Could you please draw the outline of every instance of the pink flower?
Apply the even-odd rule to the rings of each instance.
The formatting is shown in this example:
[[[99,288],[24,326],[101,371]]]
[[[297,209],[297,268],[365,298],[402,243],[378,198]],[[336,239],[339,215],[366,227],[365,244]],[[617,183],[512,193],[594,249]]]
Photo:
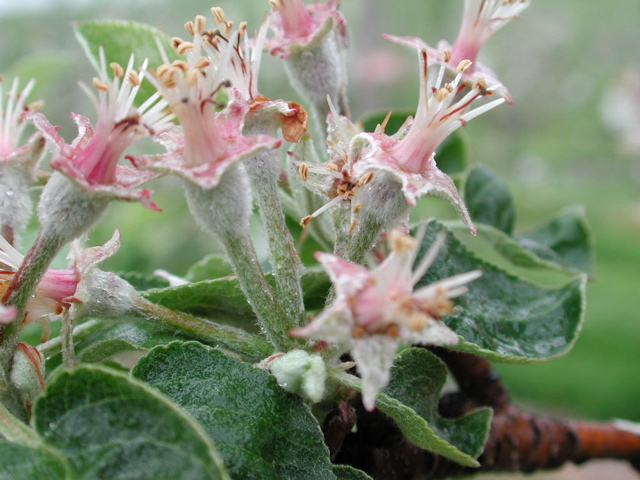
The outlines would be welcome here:
[[[343,45],[347,44],[346,21],[343,16],[338,10],[338,0],[330,0],[325,3],[317,1],[306,6],[303,0],[273,0],[272,4],[276,10],[271,23],[271,27],[274,32],[274,37],[268,40],[269,52],[284,59],[291,54],[312,47],[320,42],[329,32],[336,31]]]
[[[20,143],[27,124],[22,116],[23,113],[37,111],[41,105],[41,101],[26,105],[26,99],[35,84],[33,80],[27,83],[23,90],[19,91],[18,86],[19,82],[16,77],[13,81],[10,89],[6,94],[6,103],[2,77],[0,77],[0,234],[13,244],[25,228],[33,212],[33,206],[29,189],[38,179],[47,176],[44,172],[38,171],[38,164],[44,152],[45,140],[39,133],[33,134],[25,144]]]
[[[326,253],[317,253],[316,257],[327,271],[336,290],[336,298],[326,309],[307,326],[293,330],[290,335],[326,342],[344,350],[349,350],[355,361],[363,382],[363,403],[368,410],[374,410],[376,396],[388,383],[393,360],[399,346],[412,344],[451,345],[459,343],[457,335],[440,321],[441,317],[453,313],[453,306],[450,299],[466,293],[465,285],[482,275],[478,270],[448,278],[414,290],[415,286],[435,259],[445,238],[439,236],[413,273],[412,269],[420,242],[395,230],[390,235],[390,255],[379,265],[372,269],[347,262],[334,255]]]
[[[451,49],[451,62],[455,65],[464,60],[469,60],[475,63],[478,54],[483,45],[501,28],[511,20],[518,17],[519,13],[529,6],[529,0],[465,0],[464,13],[461,28],[457,38]]]
[[[352,202],[354,213],[366,209],[383,212],[385,199],[379,199],[379,187],[367,190],[371,181],[378,176],[377,182],[397,182],[408,206],[414,206],[418,199],[427,194],[435,194],[447,198],[455,207],[471,231],[475,234],[475,229],[453,180],[436,166],[435,151],[445,138],[472,119],[504,102],[505,98],[500,98],[473,109],[472,105],[494,91],[495,86],[487,86],[481,79],[468,90],[461,83],[464,72],[469,66],[469,62],[462,62],[458,67],[456,77],[449,83],[442,84],[445,66],[441,66],[432,89],[428,84],[428,52],[417,38],[413,44],[418,47],[420,67],[420,96],[415,118],[409,120],[394,136],[383,134],[384,126],[380,126],[375,133],[357,132],[349,120],[334,113],[329,117],[330,145],[331,161],[329,165],[315,167],[308,170],[331,178],[324,181],[326,193],[333,198],[333,204],[339,202],[339,196]],[[396,222],[397,218],[382,219],[386,225]],[[317,211],[307,219],[317,216]]]
[[[113,70],[113,80],[109,80],[104,52],[100,50],[100,78],[94,78],[93,85],[98,91],[97,97],[87,86],[82,85],[97,109],[98,119],[95,130],[87,117],[71,114],[79,130],[78,136],[69,146],[42,114],[26,114],[28,118],[52,144],[56,152],[50,166],[65,175],[83,189],[96,195],[129,201],[142,201],[148,208],[159,210],[150,197],[151,192],[145,189],[136,189],[139,185],[158,176],[149,172],[143,172],[133,167],[118,165],[119,159],[134,142],[149,135],[155,135],[169,127],[170,118],[165,113],[166,103],[158,100],[157,95],[151,97],[139,107],[135,108],[133,104],[146,68],[146,60],[142,67],[143,73],[139,75],[133,68],[133,55],[125,71],[116,62],[110,65]]]
[[[228,83],[224,69],[206,57],[205,46],[212,34],[206,31],[204,17],[199,16],[186,27],[194,32],[193,43],[174,38],[174,45],[178,53],[186,55],[186,60],[178,60],[170,63],[161,47],[165,63],[158,68],[152,82],[167,102],[182,126],[164,132],[155,139],[166,147],[168,154],[153,156],[143,156],[135,161],[141,167],[163,173],[172,173],[206,189],[216,187],[222,176],[230,167],[260,151],[279,147],[282,141],[266,135],[244,136],[242,132],[246,115],[250,110],[250,106],[238,90],[229,89],[230,98],[228,105],[220,112],[217,99],[220,89]]]
[[[519,13],[529,5],[528,0],[465,0],[464,13],[461,29],[453,46],[444,40],[438,43],[437,49],[431,47],[418,38],[384,35],[387,39],[413,47],[426,50],[432,63],[437,62],[448,66],[450,70],[454,70],[461,62],[468,61],[472,62],[463,75],[461,85],[472,85],[480,81],[494,86],[493,91],[506,99],[508,103],[512,103],[512,99],[507,89],[499,80],[496,74],[491,69],[477,61],[479,51],[489,38],[498,30],[512,19],[517,18]]]
[[[90,287],[96,264],[111,256],[118,250],[120,243],[119,231],[115,231],[113,238],[100,247],[94,247],[81,250],[77,243],[73,243],[73,256],[70,268],[63,270],[48,269],[43,276],[36,289],[33,297],[27,307],[27,313],[24,324],[35,322],[40,323],[43,329],[43,342],[50,336],[49,317],[59,315],[76,303],[82,303],[88,300],[85,293]],[[2,237],[0,237],[0,262],[10,269],[0,271],[0,292],[4,293],[11,283],[14,275],[24,260],[23,256]]]

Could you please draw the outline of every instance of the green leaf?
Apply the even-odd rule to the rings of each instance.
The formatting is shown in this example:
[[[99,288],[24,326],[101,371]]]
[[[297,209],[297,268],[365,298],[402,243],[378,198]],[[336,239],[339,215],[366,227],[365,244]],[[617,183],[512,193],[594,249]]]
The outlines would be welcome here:
[[[76,353],[82,362],[91,363],[103,362],[122,352],[131,351],[146,351],[158,345],[167,344],[179,338],[189,339],[182,336],[174,330],[141,321],[124,321],[116,323],[105,322],[105,327],[81,342],[76,344]]]
[[[275,379],[264,371],[220,351],[195,342],[175,342],[163,347],[156,347],[133,368],[132,374],[170,397],[201,423],[222,455],[233,478],[246,480],[253,479],[285,480],[334,479],[328,450],[323,441],[323,435],[316,420],[300,397],[286,393],[277,383]]]
[[[593,272],[593,248],[591,234],[585,216],[583,206],[573,206],[563,211],[548,224],[533,232],[522,236],[515,237],[519,244],[526,249],[532,252],[541,259],[552,262],[564,267],[589,274]]]
[[[103,367],[85,365],[72,370],[59,370],[50,380],[44,395],[37,400],[34,407],[34,423],[36,431],[43,436],[47,444],[63,453],[73,465],[78,479],[107,478],[111,480],[128,479],[178,480],[183,479],[230,479],[211,442],[201,428],[177,406],[164,397],[134,379]]]
[[[512,196],[506,183],[489,168],[482,166],[472,168],[466,179],[464,187],[464,198],[470,215],[474,222],[487,224],[510,235],[513,231],[515,218],[515,210]]]
[[[481,454],[488,435],[492,415],[491,408],[482,408],[457,419],[446,419],[439,416],[437,412],[439,397],[447,377],[447,369],[443,362],[426,350],[417,348],[409,348],[400,353],[395,359],[389,384],[376,399],[376,408],[391,417],[408,440],[415,445],[428,451],[445,457],[466,466],[475,467],[480,466],[476,459]],[[345,386],[361,391],[361,381],[352,375],[338,374],[333,377]]]
[[[145,290],[161,288],[165,288],[169,286],[169,281],[158,276],[152,275],[147,275],[136,272],[115,272],[119,277],[125,280],[133,286],[136,290],[140,292]]]
[[[163,62],[156,43],[156,36],[160,41],[170,61],[180,58],[171,45],[171,39],[163,32],[146,24],[128,21],[102,20],[100,21],[85,21],[77,23],[74,26],[76,36],[94,67],[99,71],[99,47],[104,49],[107,67],[111,62],[116,62],[125,68],[128,63],[131,55],[135,52],[135,68],[139,68],[146,57],[149,61],[149,68],[155,69]],[[148,82],[143,82],[135,100],[136,105],[140,105],[155,92],[155,88]]]
[[[338,480],[372,480],[372,478],[364,472],[347,465],[335,465],[333,468],[333,472],[336,476]]]
[[[434,355],[424,349],[418,348],[409,348],[402,351],[395,359],[390,382],[383,393],[392,398],[413,409],[421,418],[425,419],[438,437],[473,459],[477,458],[482,452],[488,436],[492,413],[490,408],[481,408],[460,418],[452,419],[440,417],[438,413],[438,405],[441,391],[445,384],[448,372],[446,365]],[[395,418],[392,412],[383,410],[384,407],[379,407],[386,413]],[[452,456],[445,455],[454,460],[459,461]]]
[[[233,272],[229,264],[222,255],[208,255],[200,261],[191,266],[184,279],[190,282],[196,282],[216,279],[227,276],[232,276]]]
[[[204,281],[160,289],[150,290],[142,292],[142,296],[151,301],[171,309],[186,312],[204,318],[208,318],[219,322],[241,327],[251,331],[256,328],[254,320],[254,313],[240,289],[236,277],[225,277],[219,279]],[[322,308],[330,285],[327,274],[318,270],[309,270],[303,274],[302,281],[303,290],[305,294],[305,305],[310,310]],[[267,280],[274,286],[273,275],[267,275]]]
[[[64,457],[56,453],[51,449],[44,446],[37,448],[33,448],[4,441],[0,441],[0,480],[32,480],[36,479],[51,480],[68,480],[72,479],[70,468]]]
[[[450,175],[462,172],[466,168],[468,155],[466,143],[461,132],[454,132],[446,138],[436,150],[435,157],[439,169]],[[392,135],[399,131],[407,118],[415,114],[415,110],[400,110],[392,112],[387,122],[385,133],[388,135]],[[377,126],[383,123],[389,112],[378,112],[366,116],[362,121],[364,131],[369,132],[374,132]]]
[[[534,363],[567,353],[576,341],[584,319],[586,276],[582,275],[558,288],[541,287],[519,278],[475,256],[439,222],[432,220],[428,226],[419,257],[423,255],[438,233],[445,232],[446,242],[432,266],[416,286],[417,288],[454,275],[478,269],[484,273],[481,277],[468,285],[469,291],[455,300],[458,313],[445,318],[444,322],[460,336],[461,340],[459,344],[450,348],[479,355],[491,360],[518,363]]]
[[[456,131],[449,135],[440,145],[436,150],[435,157],[436,163],[439,169],[450,175],[461,173],[465,170],[468,163],[468,150],[466,138],[461,131]]]

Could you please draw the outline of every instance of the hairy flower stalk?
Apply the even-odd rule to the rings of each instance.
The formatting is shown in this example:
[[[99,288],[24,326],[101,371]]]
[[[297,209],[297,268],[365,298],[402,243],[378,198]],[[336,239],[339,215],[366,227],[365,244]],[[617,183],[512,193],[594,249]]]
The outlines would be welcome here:
[[[45,148],[45,140],[41,134],[37,133],[31,136],[27,143],[21,146],[21,138],[27,124],[21,114],[31,112],[38,110],[43,103],[39,102],[27,104],[26,99],[35,84],[33,80],[27,83],[21,92],[18,87],[19,82],[16,77],[6,95],[6,104],[2,78],[0,75],[0,233],[10,244],[15,244],[24,230],[33,212],[33,206],[29,190],[43,173],[36,170]]]
[[[25,115],[51,144],[56,152],[50,165],[55,171],[44,189],[38,207],[38,215],[41,227],[36,240],[3,296],[3,304],[15,306],[19,312],[16,320],[0,330],[0,344],[11,346],[16,340],[25,317],[27,306],[37,286],[53,259],[63,246],[89,230],[100,217],[111,200],[140,201],[150,208],[157,209],[148,190],[137,190],[136,186],[158,176],[149,172],[141,172],[132,167],[118,165],[119,158],[134,142],[167,127],[169,119],[163,111],[166,104],[154,96],[136,109],[133,105],[142,77],[133,69],[133,56],[126,70],[112,62],[113,80],[109,79],[104,54],[101,50],[100,78],[94,78],[93,85],[99,91],[97,96],[85,87],[98,112],[98,121],[94,131],[88,119],[80,115],[71,115],[79,128],[79,135],[70,146],[41,113],[29,113]],[[4,348],[0,354],[0,362],[6,367],[10,363],[9,348]]]
[[[363,403],[367,410],[374,410],[376,396],[389,382],[393,359],[400,345],[422,344],[437,345],[451,345],[459,343],[457,335],[440,321],[441,317],[454,313],[451,299],[466,293],[466,284],[481,276],[481,272],[476,271],[460,274],[414,290],[415,285],[420,281],[437,256],[445,238],[439,236],[412,273],[412,267],[416,259],[419,242],[394,229],[390,236],[391,254],[378,266],[370,270],[362,266],[347,262],[332,254],[318,253],[316,257],[327,271],[336,290],[336,298],[324,311],[307,326],[292,331],[292,335],[327,342],[341,352],[350,351],[362,380]]]
[[[326,3],[316,2],[306,6],[302,0],[271,0],[271,4],[274,8],[271,24],[274,36],[267,41],[270,53],[284,59],[285,67],[291,83],[298,93],[310,103],[318,126],[324,125],[329,111],[327,96],[336,105],[342,115],[348,115],[348,105],[346,93],[346,73],[345,62],[347,42],[346,21],[338,9],[338,0],[330,0]]]
[[[247,36],[247,25],[243,22],[236,30],[225,18],[221,8],[212,8],[217,27],[214,36],[202,30],[196,31],[193,21],[186,25],[193,35],[202,35],[205,42],[204,50],[208,59],[219,67],[220,73],[250,106],[245,120],[243,134],[247,136],[262,135],[277,137],[280,128],[286,141],[295,142],[306,132],[307,114],[299,104],[278,100],[272,101],[259,93],[257,83],[264,40],[268,26],[268,16],[263,23],[250,48]],[[307,319],[303,301],[301,282],[302,266],[292,236],[287,226],[279,196],[279,180],[282,174],[282,152],[278,149],[262,150],[243,161],[251,183],[251,189],[267,234],[271,262],[273,267],[276,285],[275,292],[286,314],[298,325],[306,323]]]
[[[217,237],[223,246],[243,291],[271,342],[280,350],[286,350],[293,343],[286,333],[296,324],[286,314],[265,278],[251,238],[249,221],[252,211],[252,201],[250,184],[242,161],[264,151],[278,148],[282,141],[266,135],[246,136],[242,133],[250,106],[237,89],[229,88],[229,104],[218,112],[217,96],[221,87],[230,84],[225,68],[206,57],[207,50],[215,47],[220,41],[215,31],[205,31],[205,17],[198,16],[194,22],[187,23],[187,30],[194,34],[192,43],[174,38],[174,47],[187,58],[169,64],[165,51],[159,47],[166,63],[159,67],[152,82],[170,105],[173,113],[180,122],[181,128],[156,137],[169,151],[165,155],[141,157],[138,161],[139,166],[164,173],[171,173],[183,178],[189,208],[200,226]]]

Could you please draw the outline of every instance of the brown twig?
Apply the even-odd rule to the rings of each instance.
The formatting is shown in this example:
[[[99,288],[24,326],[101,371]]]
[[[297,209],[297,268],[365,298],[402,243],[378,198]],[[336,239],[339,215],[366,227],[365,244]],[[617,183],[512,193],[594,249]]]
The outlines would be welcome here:
[[[345,463],[368,472],[374,479],[389,480],[423,480],[470,475],[481,472],[530,472],[557,468],[567,462],[581,463],[591,459],[610,458],[627,460],[640,472],[640,435],[618,428],[611,424],[564,421],[524,413],[509,402],[508,392],[488,361],[472,355],[439,349],[432,349],[447,365],[458,383],[459,391],[443,396],[439,406],[441,416],[458,417],[479,406],[489,406],[495,409],[489,436],[483,453],[478,459],[481,465],[478,469],[464,467],[418,448],[407,441],[390,419],[378,412],[366,412],[357,408],[357,431],[346,435],[338,452],[333,452],[336,463]]]

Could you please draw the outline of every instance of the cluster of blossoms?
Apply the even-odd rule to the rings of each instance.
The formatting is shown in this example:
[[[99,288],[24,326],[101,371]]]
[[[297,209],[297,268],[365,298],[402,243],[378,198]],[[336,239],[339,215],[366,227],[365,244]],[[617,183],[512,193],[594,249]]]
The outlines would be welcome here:
[[[245,22],[235,27],[219,8],[213,8],[214,28],[208,29],[203,15],[185,24],[189,39],[173,38],[170,52],[157,40],[162,65],[147,69],[147,60],[137,72],[132,57],[125,69],[114,62],[107,68],[106,53],[99,51],[99,77],[93,80],[94,91],[84,85],[97,110],[95,129],[85,116],[71,114],[80,131],[77,138],[68,145],[45,116],[23,102],[32,84],[19,94],[15,83],[0,122],[0,189],[12,188],[19,171],[23,178],[20,197],[28,198],[27,188],[41,175],[36,169],[46,143],[53,152],[50,165],[54,172],[43,190],[38,210],[41,229],[36,242],[24,259],[11,245],[27,221],[0,217],[3,233],[12,235],[0,243],[0,260],[7,268],[0,273],[2,339],[13,335],[15,347],[21,325],[72,310],[73,323],[85,316],[114,316],[98,306],[109,282],[94,264],[116,251],[119,240],[114,238],[103,247],[77,252],[69,270],[48,270],[49,263],[64,245],[88,232],[112,200],[139,201],[151,209],[160,210],[140,184],[169,173],[182,179],[189,207],[197,222],[219,239],[262,328],[277,351],[316,347],[304,339],[332,346],[325,351],[350,352],[361,375],[364,406],[373,410],[377,394],[387,385],[395,353],[400,345],[419,344],[453,345],[458,337],[440,319],[454,312],[452,299],[466,292],[466,284],[479,277],[480,271],[468,272],[414,289],[436,257],[444,239],[439,238],[413,269],[421,239],[408,236],[408,215],[419,199],[429,193],[446,197],[454,206],[472,233],[476,231],[452,179],[437,167],[436,150],[451,133],[474,118],[512,98],[491,70],[476,62],[479,49],[493,33],[527,6],[526,0],[466,0],[462,28],[453,46],[442,42],[436,50],[417,38],[386,37],[417,51],[421,88],[416,112],[395,135],[387,135],[384,123],[373,132],[365,132],[350,119],[346,92],[345,53],[347,45],[346,21],[337,9],[337,0],[306,5],[300,0],[278,0],[252,40]],[[305,108],[291,100],[271,100],[257,89],[263,48],[284,59],[292,83],[310,107],[328,145],[327,156],[317,161],[312,155],[291,155],[304,184],[330,202],[301,220],[304,227],[323,211],[333,211],[336,243],[333,253],[319,253],[315,256],[328,273],[334,287],[329,306],[309,323],[304,308],[300,279],[302,267],[278,199],[278,183],[283,175],[283,142],[311,143]],[[251,240],[249,223],[255,200],[266,227],[276,286],[268,284]],[[372,269],[360,265],[384,232],[389,236],[390,254]],[[125,156],[130,146],[148,136],[166,148],[164,155]],[[142,80],[150,82],[158,92],[135,106]],[[16,146],[27,119],[38,131],[23,147]],[[321,390],[312,381],[316,401]],[[131,288],[112,281],[112,288]],[[120,165],[124,155],[133,165]],[[11,363],[0,355],[2,365]]]

